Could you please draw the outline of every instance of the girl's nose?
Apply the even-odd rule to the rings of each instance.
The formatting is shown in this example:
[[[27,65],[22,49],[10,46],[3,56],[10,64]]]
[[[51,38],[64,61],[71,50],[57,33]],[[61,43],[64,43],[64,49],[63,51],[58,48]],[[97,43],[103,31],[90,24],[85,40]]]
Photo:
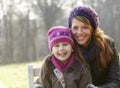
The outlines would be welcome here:
[[[63,48],[63,45],[60,45],[59,50],[63,50],[64,46]]]

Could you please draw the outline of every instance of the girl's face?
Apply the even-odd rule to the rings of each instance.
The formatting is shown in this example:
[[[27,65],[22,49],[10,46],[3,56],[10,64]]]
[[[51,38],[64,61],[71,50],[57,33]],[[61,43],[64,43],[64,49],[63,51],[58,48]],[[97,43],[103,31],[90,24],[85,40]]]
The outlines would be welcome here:
[[[81,45],[85,47],[87,47],[91,39],[92,33],[92,27],[90,25],[86,24],[75,18],[73,18],[71,27],[71,31],[73,35],[73,36],[79,45]]]
[[[69,58],[71,54],[72,50],[72,47],[69,43],[65,42],[60,42],[56,44],[52,47],[52,52],[57,59],[64,63],[66,63],[66,62]]]

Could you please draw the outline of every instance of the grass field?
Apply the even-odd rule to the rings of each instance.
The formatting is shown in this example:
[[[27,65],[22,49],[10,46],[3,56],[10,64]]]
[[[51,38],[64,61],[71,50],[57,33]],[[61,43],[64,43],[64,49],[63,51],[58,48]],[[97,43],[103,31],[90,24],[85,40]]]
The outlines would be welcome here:
[[[40,66],[41,64],[41,62],[39,61],[35,62],[27,63],[18,64],[16,64],[6,65],[0,66],[0,88],[28,88],[28,74],[27,65],[29,64],[33,64],[35,66]],[[5,87],[2,87],[3,86]]]
[[[35,66],[39,66],[40,65],[40,61],[36,62],[26,63],[19,64],[15,64],[7,65],[0,66],[0,88],[28,88],[28,74],[27,65],[29,64],[33,64]],[[5,87],[2,87],[3,86]]]

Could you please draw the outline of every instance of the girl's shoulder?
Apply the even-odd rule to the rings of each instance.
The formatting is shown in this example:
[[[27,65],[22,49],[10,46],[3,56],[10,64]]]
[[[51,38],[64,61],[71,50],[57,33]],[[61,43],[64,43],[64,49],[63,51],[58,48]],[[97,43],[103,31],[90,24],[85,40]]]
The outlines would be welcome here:
[[[81,61],[82,62],[75,60],[71,66],[72,68],[77,70],[82,71],[84,69],[88,69],[87,65]]]
[[[41,68],[41,72],[43,72],[45,74],[50,75],[55,67],[53,65],[51,59],[51,55],[49,55],[45,57],[42,63]]]
[[[43,59],[43,63],[50,63],[52,55],[50,54],[49,54]]]
[[[42,67],[45,67],[49,69],[50,70],[54,68],[51,60],[52,55],[50,54],[48,55],[44,58],[44,59],[42,63]]]

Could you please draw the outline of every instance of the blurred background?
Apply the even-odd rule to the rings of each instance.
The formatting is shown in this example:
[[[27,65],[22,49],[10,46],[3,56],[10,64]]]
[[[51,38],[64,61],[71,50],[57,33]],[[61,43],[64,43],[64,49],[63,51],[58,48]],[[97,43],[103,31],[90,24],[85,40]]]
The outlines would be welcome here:
[[[112,37],[115,41],[117,46],[118,51],[120,51],[120,0],[72,0],[74,1],[68,0],[0,0],[0,64],[6,64],[20,62],[33,61],[41,59],[41,57],[43,57],[49,53],[47,42],[47,32],[50,27],[58,25],[62,25],[66,26],[68,24],[67,23],[68,16],[72,7],[79,5],[86,5],[91,6],[96,9],[97,12],[100,18],[100,26],[105,32],[107,34]]]
[[[6,84],[6,88],[27,88],[27,64],[31,63],[32,62],[42,60],[44,56],[46,56],[49,52],[47,41],[47,32],[50,27],[58,25],[62,25],[67,26],[67,21],[70,11],[74,6],[83,5],[92,6],[97,12],[100,18],[100,26],[105,32],[107,34],[112,37],[115,41],[117,50],[120,52],[120,0],[69,0],[0,0],[0,85],[2,83],[4,87]],[[11,78],[12,80],[14,79],[13,83],[10,83]],[[24,75],[25,76],[20,76],[20,75]],[[16,80],[17,78],[18,82]],[[1,87],[0,88],[4,88],[2,87],[0,86]],[[22,73],[19,72],[24,72]],[[10,76],[7,75],[9,74]],[[12,85],[9,84],[14,84]]]

